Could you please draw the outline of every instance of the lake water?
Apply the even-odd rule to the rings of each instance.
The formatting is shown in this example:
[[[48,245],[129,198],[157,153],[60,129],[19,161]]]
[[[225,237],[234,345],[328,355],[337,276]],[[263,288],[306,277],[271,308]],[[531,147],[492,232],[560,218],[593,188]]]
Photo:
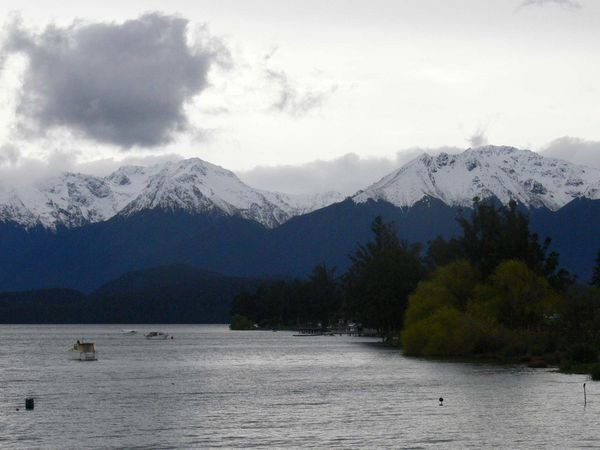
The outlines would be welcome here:
[[[379,347],[373,339],[353,337],[296,337],[286,332],[231,332],[223,326],[0,326],[0,448],[133,448],[146,449],[282,447],[305,448],[600,448],[600,383],[588,382],[584,376],[559,374],[550,370],[427,361],[402,357],[398,351]],[[69,361],[67,351],[78,338],[96,341],[100,359],[95,362]],[[158,329],[175,335],[172,341],[148,341],[142,335],[124,336],[120,328]],[[23,401],[29,396],[35,397],[35,410],[26,412]],[[587,404],[584,408],[582,384],[587,381]],[[438,406],[438,397],[444,397],[444,406]]]

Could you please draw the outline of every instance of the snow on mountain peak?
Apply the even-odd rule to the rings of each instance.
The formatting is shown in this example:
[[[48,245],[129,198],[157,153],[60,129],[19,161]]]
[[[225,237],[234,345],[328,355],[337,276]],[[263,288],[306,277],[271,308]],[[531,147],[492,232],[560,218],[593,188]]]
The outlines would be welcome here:
[[[107,220],[117,215],[126,216],[150,209],[195,213],[210,212],[226,215],[234,215],[258,222],[267,227],[275,227],[295,216],[307,213],[343,200],[343,195],[334,192],[312,195],[290,195],[254,189],[245,184],[232,172],[197,158],[146,166],[124,166],[104,178],[77,173],[65,173],[17,188],[0,188],[0,222],[13,222],[29,228],[41,225],[53,229],[63,226],[69,228]],[[482,199],[494,197],[505,203],[515,200],[529,207],[544,207],[555,211],[576,198],[600,199],[600,169],[589,168],[546,157],[531,151],[507,147],[486,146],[467,150],[459,154],[440,153],[436,156],[423,154],[352,197],[354,202],[361,203],[370,199],[387,201],[399,207],[410,207],[423,198],[436,198],[451,206],[471,206],[475,197]]]
[[[353,198],[354,202],[361,203],[370,199],[387,201],[399,207],[409,207],[425,197],[436,198],[451,206],[471,206],[475,197],[482,199],[495,197],[505,204],[511,200],[515,200],[529,207],[545,207],[553,211],[561,208],[575,198],[582,197],[600,200],[600,170],[576,165],[560,160],[546,157],[528,150],[521,150],[511,147],[486,146],[467,150],[459,154],[440,153],[436,156],[423,154],[364,190],[357,193]]]
[[[149,166],[123,166],[104,178],[74,173],[64,173],[56,177],[48,178],[24,187],[0,191],[0,222],[15,222],[28,228],[40,225],[53,229],[59,226],[70,228],[107,220],[116,215],[128,216],[149,209],[160,209],[168,211],[182,210],[191,213],[211,211],[227,215],[237,215],[260,223],[268,227],[274,227],[293,217],[341,200],[341,195],[294,196],[257,190],[245,185],[233,172],[196,158]]]

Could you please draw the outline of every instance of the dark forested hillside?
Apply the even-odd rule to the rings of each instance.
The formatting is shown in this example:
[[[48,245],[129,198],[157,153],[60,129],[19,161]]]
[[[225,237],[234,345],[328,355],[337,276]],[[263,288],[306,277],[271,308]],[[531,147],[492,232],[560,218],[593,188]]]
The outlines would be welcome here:
[[[189,214],[181,212],[149,211],[129,217],[117,217],[107,221],[71,230],[59,229],[56,233],[40,229],[26,230],[0,223],[0,291],[65,287],[90,292],[128,272],[175,264],[185,264],[232,276],[255,277],[307,277],[315,265],[323,263],[343,274],[350,265],[349,256],[357,246],[369,241],[372,218],[380,216],[387,222],[393,222],[400,239],[424,245],[438,236],[449,237],[458,235],[461,231],[457,220],[460,210],[435,199],[424,199],[409,208],[398,208],[387,202],[370,200],[357,204],[350,199],[302,216],[295,217],[277,228],[267,229],[255,222],[221,214]],[[600,201],[579,199],[555,212],[544,209],[527,210],[533,232],[552,238],[552,249],[560,253],[563,266],[582,280],[588,280],[596,251],[600,246],[600,234],[597,230],[600,222]]]
[[[228,322],[233,297],[243,291],[256,289],[261,280],[230,277],[196,269],[189,266],[177,265],[150,269],[129,273],[103,286],[91,294],[86,295],[78,291],[66,289],[54,289],[0,293],[0,323],[223,323]]]

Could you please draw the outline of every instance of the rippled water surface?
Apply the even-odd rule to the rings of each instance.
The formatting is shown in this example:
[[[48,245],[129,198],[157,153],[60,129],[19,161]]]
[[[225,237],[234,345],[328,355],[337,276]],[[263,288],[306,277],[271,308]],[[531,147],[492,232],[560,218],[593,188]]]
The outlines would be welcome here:
[[[0,326],[0,448],[246,448],[250,447],[341,448],[600,448],[600,383],[587,382],[587,405],[584,409],[582,384],[588,380],[583,376],[558,374],[549,370],[416,360],[402,357],[398,351],[379,347],[372,339],[352,337],[296,337],[286,332],[231,332],[223,326],[138,326],[142,330],[160,329],[175,335],[172,341],[148,341],[141,335],[126,336],[121,333],[122,326]],[[95,340],[101,358],[95,362],[69,361],[68,349],[80,338]],[[35,397],[35,411],[24,410],[24,399],[29,396]],[[444,407],[438,406],[438,397],[444,397]]]

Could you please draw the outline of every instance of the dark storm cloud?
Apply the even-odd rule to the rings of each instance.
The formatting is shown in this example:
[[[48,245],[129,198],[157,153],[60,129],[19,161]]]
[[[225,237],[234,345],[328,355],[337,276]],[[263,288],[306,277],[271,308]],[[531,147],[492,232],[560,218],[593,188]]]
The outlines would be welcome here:
[[[3,54],[23,53],[29,61],[17,110],[23,127],[39,136],[52,127],[64,127],[76,133],[100,142],[114,144],[124,148],[135,146],[151,147],[170,142],[175,133],[187,129],[189,125],[184,109],[184,103],[207,88],[207,74],[214,64],[227,65],[229,58],[228,50],[217,40],[209,37],[205,30],[198,34],[198,42],[188,45],[188,21],[182,18],[152,13],[120,24],[110,23],[76,23],[64,28],[52,25],[39,33],[27,29],[18,23],[13,24],[3,48]]]
[[[586,140],[574,137],[565,136],[554,140],[539,151],[545,156],[561,159],[577,164],[600,168],[600,142]]]
[[[276,84],[278,89],[278,99],[271,105],[271,109],[274,110],[287,113],[293,116],[301,116],[305,115],[313,109],[321,107],[324,102],[334,93],[337,87],[333,86],[324,91],[310,91],[308,90],[301,92],[289,78],[284,71],[279,71],[268,69],[264,72],[268,80]]]
[[[577,1],[573,0],[525,0],[519,5],[519,9],[528,7],[537,6],[556,5],[564,8],[577,9],[581,8],[581,4]]]

